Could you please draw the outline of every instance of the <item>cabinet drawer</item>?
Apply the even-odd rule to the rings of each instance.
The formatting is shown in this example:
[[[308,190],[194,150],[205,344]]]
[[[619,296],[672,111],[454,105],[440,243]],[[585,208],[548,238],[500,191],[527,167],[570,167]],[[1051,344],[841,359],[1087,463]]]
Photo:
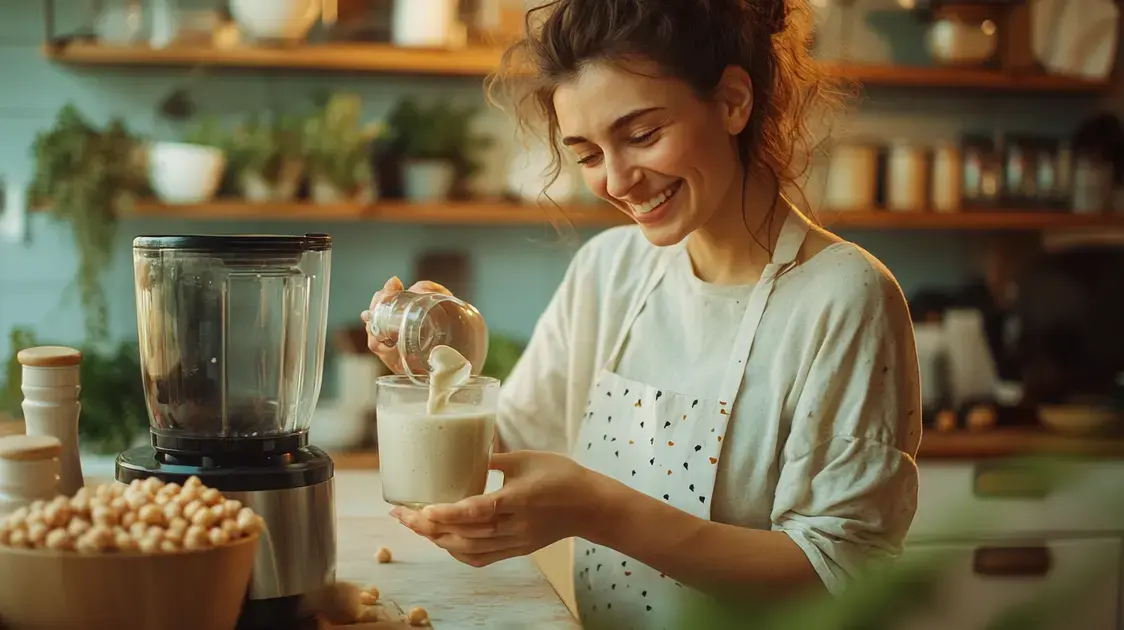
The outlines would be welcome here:
[[[893,630],[986,630],[999,614],[1021,604],[1033,603],[1042,605],[1045,610],[1058,613],[1058,621],[1045,626],[1049,630],[1116,630],[1120,621],[1117,617],[1120,592],[1121,540],[1104,538],[1065,540],[972,544],[917,544],[908,547],[902,561],[928,561],[933,557],[942,558],[944,564],[933,600],[896,624]],[[1004,625],[1018,629],[1025,624]],[[1031,618],[1041,618],[1035,612]]]
[[[1118,500],[1120,487],[1124,485],[1124,462],[1090,462],[1078,464],[1078,476],[1071,482],[1053,485],[1027,468],[1017,468],[1013,463],[981,460],[976,462],[920,463],[918,510],[909,535],[913,541],[972,538],[977,536],[1008,535],[1044,536],[1058,532],[1077,534],[1124,532],[1124,503]]]

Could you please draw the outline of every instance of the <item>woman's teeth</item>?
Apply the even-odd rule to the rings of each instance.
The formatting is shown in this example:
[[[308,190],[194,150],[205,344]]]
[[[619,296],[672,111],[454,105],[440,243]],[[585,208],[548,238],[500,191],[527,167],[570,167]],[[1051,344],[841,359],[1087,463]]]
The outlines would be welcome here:
[[[638,214],[648,214],[662,205],[676,192],[679,182],[677,182],[652,198],[640,204],[630,204],[633,211]]]

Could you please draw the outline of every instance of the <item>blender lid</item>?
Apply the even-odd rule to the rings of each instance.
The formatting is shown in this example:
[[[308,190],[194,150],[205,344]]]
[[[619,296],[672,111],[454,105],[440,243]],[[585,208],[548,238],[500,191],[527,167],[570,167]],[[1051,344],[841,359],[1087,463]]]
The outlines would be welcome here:
[[[295,255],[310,251],[323,251],[330,250],[332,246],[332,237],[327,234],[308,234],[304,235],[146,235],[136,237],[133,242],[133,249],[192,251],[202,253],[263,253],[289,255]]]

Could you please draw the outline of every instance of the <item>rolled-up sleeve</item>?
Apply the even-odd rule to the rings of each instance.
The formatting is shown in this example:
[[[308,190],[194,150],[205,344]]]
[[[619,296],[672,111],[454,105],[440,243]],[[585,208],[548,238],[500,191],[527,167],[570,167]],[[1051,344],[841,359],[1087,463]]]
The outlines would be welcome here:
[[[871,561],[899,556],[917,507],[918,473],[915,458],[921,435],[920,381],[912,326],[905,299],[895,281],[872,270],[868,290],[824,315],[819,327],[825,333],[793,411],[791,429],[783,450],[779,476],[771,517],[773,529],[785,532],[802,549],[830,592],[838,595]]]

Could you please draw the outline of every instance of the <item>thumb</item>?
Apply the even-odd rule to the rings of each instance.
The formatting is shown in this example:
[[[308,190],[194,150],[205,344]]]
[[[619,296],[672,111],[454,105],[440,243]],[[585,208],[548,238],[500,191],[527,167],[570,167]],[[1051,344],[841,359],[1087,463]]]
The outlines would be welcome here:
[[[403,284],[397,276],[393,276],[385,282],[383,289],[385,291],[401,291],[403,288]]]
[[[517,475],[522,464],[525,459],[522,453],[515,452],[513,453],[494,453],[491,458],[489,469],[499,471],[503,473],[506,480],[509,475]]]

